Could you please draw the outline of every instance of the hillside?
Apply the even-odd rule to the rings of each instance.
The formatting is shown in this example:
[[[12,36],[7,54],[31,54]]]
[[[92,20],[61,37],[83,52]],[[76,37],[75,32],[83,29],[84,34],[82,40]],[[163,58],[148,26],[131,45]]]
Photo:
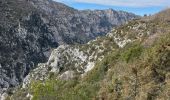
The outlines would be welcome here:
[[[10,87],[14,87],[20,84],[29,72],[37,67],[38,63],[42,63],[46,62],[53,48],[57,48],[59,45],[68,44],[70,45],[75,44],[82,44],[86,43],[90,40],[94,39],[98,36],[104,35],[114,27],[122,24],[129,20],[136,18],[137,16],[133,14],[125,12],[119,11],[110,10],[88,11],[80,11],[60,3],[55,2],[51,0],[0,0],[0,73],[0,94],[7,90]]]
[[[165,13],[161,12],[155,15],[131,21],[126,24],[119,27],[115,28],[104,37],[100,37],[83,45],[73,45],[71,46],[63,45],[54,50],[53,51],[47,63],[39,64],[37,68],[30,73],[25,79],[23,85],[10,95],[6,98],[11,98],[15,100],[31,99],[36,100],[46,100],[48,97],[48,100],[169,100],[170,98],[170,57],[170,24]],[[166,11],[170,11],[169,9]]]

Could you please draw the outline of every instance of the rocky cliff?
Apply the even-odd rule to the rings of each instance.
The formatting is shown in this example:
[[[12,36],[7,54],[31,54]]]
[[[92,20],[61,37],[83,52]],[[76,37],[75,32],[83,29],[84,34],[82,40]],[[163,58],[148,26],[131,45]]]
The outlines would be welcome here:
[[[59,46],[58,48],[53,50],[49,59],[46,63],[39,64],[37,68],[32,71],[24,80],[23,85],[19,89],[15,91],[13,95],[6,97],[16,100],[28,99],[39,100],[43,100],[48,98],[50,100],[77,100],[75,99],[84,100],[150,100],[169,100],[170,96],[169,92],[170,92],[170,48],[170,25],[167,14],[170,14],[170,10],[168,9],[157,14],[153,16],[146,17],[139,19],[131,21],[119,27],[115,28],[104,37],[100,37],[94,40],[82,45],[74,45],[70,46],[66,45]]]
[[[0,0],[0,91],[6,91],[10,87],[14,87],[24,80],[23,78],[40,63],[46,62],[51,52],[52,48],[56,48],[60,45],[67,44],[86,43],[90,40],[98,36],[105,35],[111,28],[122,24],[130,20],[139,17],[133,14],[120,11],[115,11],[111,9],[107,10],[96,10],[92,11],[88,10],[80,11],[72,8],[60,3],[55,2],[51,0]]]

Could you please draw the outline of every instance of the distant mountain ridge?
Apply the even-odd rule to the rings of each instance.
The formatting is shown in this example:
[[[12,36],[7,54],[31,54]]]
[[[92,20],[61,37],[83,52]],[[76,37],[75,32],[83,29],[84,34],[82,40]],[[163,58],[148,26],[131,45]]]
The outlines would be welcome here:
[[[111,30],[111,28],[122,24],[132,19],[140,17],[133,14],[125,12],[120,11],[108,10],[104,10],[90,11],[88,10],[80,11],[60,3],[55,2],[51,0],[0,0],[0,60],[0,69],[1,73],[0,78],[0,92],[5,91],[10,87],[14,87],[22,82],[25,76],[39,63],[46,62],[52,48],[56,48],[62,44],[81,44],[86,43],[90,40],[98,36],[104,35]]]

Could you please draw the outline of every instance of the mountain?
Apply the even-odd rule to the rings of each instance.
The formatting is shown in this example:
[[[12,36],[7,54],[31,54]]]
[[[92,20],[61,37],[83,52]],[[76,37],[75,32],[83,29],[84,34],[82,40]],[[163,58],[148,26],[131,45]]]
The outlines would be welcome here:
[[[46,63],[42,63],[38,65],[38,67],[31,72],[29,74],[24,80],[23,85],[17,89],[9,96],[3,95],[9,98],[16,100],[30,99],[35,100],[46,100],[48,97],[48,100],[115,100],[169,100],[170,84],[170,27],[169,16],[166,14],[170,14],[170,9],[166,10],[152,16],[145,17],[131,21],[125,24],[115,28],[105,36],[96,38],[96,39],[91,41],[86,44],[72,45],[62,45],[52,51],[51,55]]]
[[[63,45],[65,44],[69,45],[78,44],[82,44],[86,43],[90,40],[94,39],[98,36],[102,36],[111,30],[112,27],[118,26],[132,19],[140,17],[130,13],[120,11],[116,11],[111,9],[107,10],[92,10],[94,11],[86,10],[80,11],[60,3],[49,0],[0,0],[0,60],[0,92],[5,91],[10,87],[14,87],[20,84],[28,73],[35,68],[36,68],[38,63],[42,63],[46,62],[53,48],[57,48],[59,45]]]

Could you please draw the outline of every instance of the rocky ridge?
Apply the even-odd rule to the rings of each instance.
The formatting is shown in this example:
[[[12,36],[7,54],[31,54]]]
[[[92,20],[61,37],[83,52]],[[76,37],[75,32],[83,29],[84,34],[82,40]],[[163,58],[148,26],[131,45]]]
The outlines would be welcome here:
[[[89,100],[93,99],[96,100],[100,99],[107,100],[117,99],[144,100],[149,99],[147,100],[160,99],[167,100],[170,98],[169,93],[170,86],[169,81],[170,70],[169,69],[170,40],[169,36],[170,30],[169,31],[170,24],[166,17],[159,17],[152,16],[146,17],[137,20],[131,21],[126,24],[114,29],[104,37],[98,38],[95,40],[91,41],[87,44],[81,45],[76,45],[70,46],[64,45],[59,47],[53,51],[47,63],[39,64],[39,67],[31,72],[25,80],[23,85],[21,89],[20,89],[11,96],[14,100],[18,97],[22,98],[29,94],[33,95],[32,99],[41,99],[42,95],[52,100],[57,99],[67,100],[68,98],[84,100],[84,99]],[[157,14],[162,16],[162,12]],[[41,95],[40,91],[43,93]]]
[[[63,73],[69,71],[75,71],[76,74],[82,75],[93,69],[97,61],[102,61],[105,55],[109,54],[111,50],[112,51],[120,49],[118,48],[123,48],[128,44],[130,44],[136,41],[143,41],[142,45],[147,47],[148,45],[152,45],[154,41],[158,38],[159,38],[160,34],[163,35],[161,32],[163,29],[165,33],[168,33],[170,30],[166,29],[168,28],[163,27],[164,25],[153,22],[144,21],[145,18],[137,20],[131,21],[119,27],[115,28],[105,36],[104,37],[100,37],[83,45],[70,45],[72,46],[66,45],[62,45],[52,51],[51,55],[49,58],[48,62],[43,64],[39,64],[39,67],[33,71],[34,72],[29,74],[32,75],[33,80],[39,80],[43,81],[48,78],[50,72],[56,73],[58,77],[62,76]],[[46,74],[41,75],[41,74],[46,68]]]

